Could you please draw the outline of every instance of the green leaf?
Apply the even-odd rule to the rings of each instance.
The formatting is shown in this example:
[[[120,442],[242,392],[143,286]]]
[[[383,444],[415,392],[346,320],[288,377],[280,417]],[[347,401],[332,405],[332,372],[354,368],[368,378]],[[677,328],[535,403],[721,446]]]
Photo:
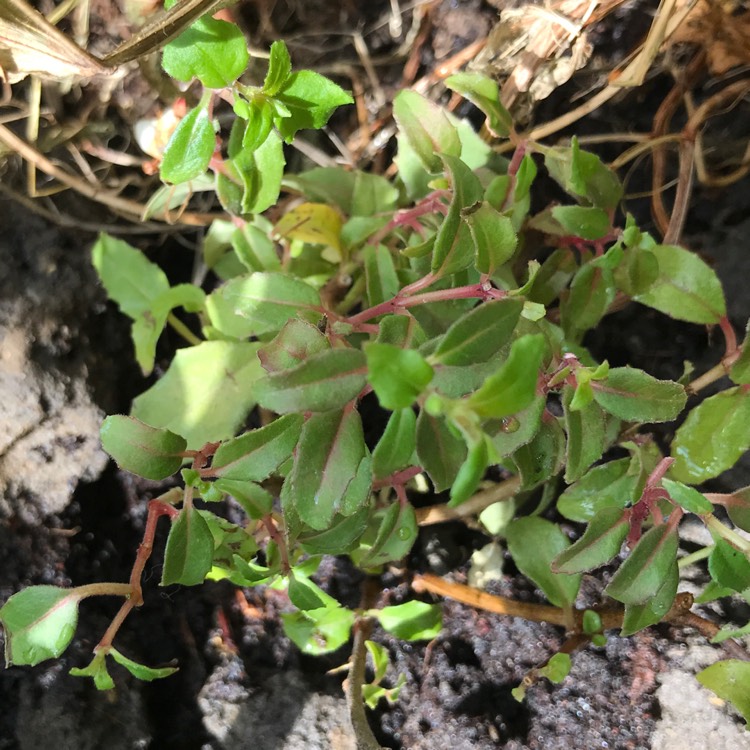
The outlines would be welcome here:
[[[418,526],[414,508],[409,504],[394,503],[386,509],[380,509],[373,514],[370,525],[360,541],[359,548],[353,553],[352,559],[359,568],[369,568],[401,560],[408,554],[417,538]]]
[[[732,659],[719,661],[700,672],[696,677],[702,685],[712,691],[722,699],[731,702],[742,715],[746,723],[750,724],[750,694],[747,687],[750,682],[750,662]]]
[[[545,150],[545,165],[550,174],[568,193],[585,199],[595,206],[604,209],[612,209],[616,208],[622,196],[622,187],[616,175],[602,163],[598,156],[588,152],[580,150],[577,139],[573,138],[571,147],[556,147]]]
[[[565,428],[567,435],[565,481],[570,484],[581,478],[591,465],[600,459],[606,447],[607,433],[606,425],[607,415],[596,403],[590,403],[579,409],[570,408],[576,392],[571,386],[564,386],[562,398]]]
[[[205,173],[216,148],[216,136],[206,106],[199,106],[190,111],[180,122],[167,143],[160,166],[160,177],[166,182],[176,184],[187,182]]]
[[[272,341],[259,348],[258,357],[265,371],[269,373],[279,372],[292,369],[300,365],[313,356],[330,349],[330,343],[327,337],[315,326],[296,318],[288,321]]]
[[[261,144],[252,148],[244,147],[235,153],[230,149],[230,159],[224,162],[228,172],[242,188],[242,195],[240,203],[240,213],[245,214],[256,214],[266,210],[277,202],[280,190],[285,162],[281,138],[271,131]]]
[[[292,71],[292,64],[286,44],[282,41],[277,40],[272,43],[270,50],[268,71],[263,84],[263,92],[269,96],[276,95],[288,79]]]
[[[566,234],[586,240],[594,241],[605,237],[611,230],[611,221],[607,212],[600,208],[579,206],[556,206],[551,209],[552,217],[560,224]]]
[[[364,349],[367,361],[368,379],[374,390],[382,407],[391,410],[403,409],[409,407],[425,389],[432,379],[434,370],[417,351],[410,349],[402,349],[392,345],[372,342],[365,345]]]
[[[642,603],[626,603],[621,635],[628,636],[644,628],[659,622],[670,609],[675,598],[679,581],[679,570],[676,560],[673,560],[667,571],[666,575],[654,594]]]
[[[324,554],[338,555],[348,553],[355,548],[367,528],[370,515],[370,508],[367,505],[349,517],[341,516],[335,516],[329,528],[321,531],[308,529],[300,533],[297,537],[297,542],[307,554],[315,555]]]
[[[647,292],[659,276],[659,264],[654,254],[648,249],[636,247],[626,249],[624,262],[618,265],[614,272],[615,280],[618,288],[631,298]]]
[[[607,411],[622,420],[634,422],[659,422],[670,421],[676,418],[685,406],[687,399],[684,387],[676,382],[659,380],[640,370],[628,367],[610,369],[607,379],[592,382],[595,400]]]
[[[74,589],[63,589],[53,586],[42,585],[29,587],[11,596],[0,609],[0,621],[5,633],[5,654],[6,666],[17,665],[35,665],[45,660],[59,657],[65,650],[72,639],[77,625],[79,597]]]
[[[442,158],[452,183],[453,195],[449,209],[436,235],[432,254],[431,271],[437,277],[445,277],[471,267],[475,259],[476,251],[468,224],[461,218],[464,209],[481,201],[483,193],[481,184],[476,176],[467,165],[456,156],[444,154]]]
[[[132,328],[132,337],[134,342],[136,358],[144,375],[150,374],[153,369],[155,357],[156,344],[167,322],[168,316],[175,307],[183,307],[190,312],[200,312],[205,304],[206,295],[200,288],[190,284],[180,284],[162,293],[152,301],[150,309],[140,314],[134,321]]]
[[[467,457],[459,470],[451,488],[449,506],[456,507],[470,498],[477,489],[488,467],[490,460],[487,440],[483,436],[478,440],[469,444]]]
[[[441,155],[460,156],[462,148],[458,133],[451,123],[443,109],[418,93],[410,90],[401,90],[395,98],[393,105],[393,115],[400,133],[404,136],[428,172],[437,173],[441,171],[443,166],[441,159]]]
[[[102,233],[98,238],[92,249],[92,262],[109,297],[117,303],[123,313],[134,319],[143,313],[148,312],[154,300],[169,290],[169,283],[165,274],[157,265],[148,260],[142,252],[123,241]]]
[[[698,491],[681,483],[666,478],[662,480],[662,485],[669,494],[671,499],[686,511],[700,515],[704,515],[713,511],[713,505]]]
[[[317,585],[304,576],[299,576],[292,573],[289,578],[288,591],[289,599],[294,606],[301,610],[314,610],[329,606],[325,600],[325,595],[321,597],[322,592]]]
[[[721,585],[739,592],[750,588],[750,562],[745,555],[723,539],[717,539],[708,561],[709,572],[713,580]]]
[[[431,359],[445,365],[464,366],[488,361],[495,356],[510,339],[518,321],[523,307],[523,301],[512,298],[491,301],[477,306],[453,323],[440,341]]]
[[[717,476],[734,465],[737,461],[750,447],[750,395],[739,386],[728,389],[708,398],[691,411],[682,426],[678,429],[671,448],[672,455],[676,460],[670,471],[670,476],[687,484],[697,484]]]
[[[255,386],[255,396],[261,405],[278,413],[305,411],[322,412],[339,408],[356,398],[366,383],[366,364],[364,352],[352,349],[333,349],[318,353],[293,369],[271,374],[259,380]]]
[[[209,296],[209,300],[216,295],[227,301],[233,308],[236,314],[246,319],[253,334],[257,335],[281,329],[288,320],[296,316],[311,323],[317,322],[321,315],[321,303],[319,293],[308,284],[291,276],[280,273],[255,273],[233,279]]]
[[[284,483],[281,496],[284,509],[290,506],[300,519],[314,529],[323,530],[328,528],[336,514],[351,516],[367,503],[371,484],[371,460],[366,450],[360,416],[356,410],[347,408],[313,415],[305,422],[295,454],[294,464],[291,472]]]
[[[532,402],[530,406],[511,417],[507,417],[500,420],[493,420],[485,423],[484,428],[491,439],[493,447],[499,457],[508,456],[531,441],[539,430],[546,403],[545,396],[539,395]]]
[[[280,90],[274,97],[286,107],[291,115],[277,119],[276,125],[283,138],[288,142],[292,140],[296,132],[301,129],[320,129],[325,125],[333,112],[338,106],[353,103],[352,97],[329,79],[310,70],[302,70],[289,76]]]
[[[384,244],[376,247],[370,246],[366,247],[363,254],[365,269],[367,296],[369,305],[374,306],[394,297],[401,290],[391,252]]]
[[[102,651],[96,654],[87,667],[83,668],[72,668],[68,671],[71,676],[82,677],[91,677],[94,681],[96,688],[101,691],[115,689],[115,683],[108,671],[106,663],[106,655],[115,649],[110,649],[109,652]]]
[[[262,481],[275,471],[279,465],[289,458],[299,438],[304,418],[299,414],[289,414],[275,420],[266,426],[246,433],[222,444],[215,453],[212,463],[212,473],[221,478],[254,481]]]
[[[561,306],[562,325],[568,336],[576,341],[580,340],[581,334],[598,324],[615,298],[616,291],[612,272],[607,268],[589,263],[580,268],[573,278],[568,295],[564,297]]]
[[[190,505],[183,509],[173,522],[167,539],[162,577],[160,585],[165,586],[176,583],[188,586],[197,585],[203,582],[212,566],[214,550],[214,543],[211,531],[205,519]]]
[[[412,464],[416,445],[416,415],[411,408],[394,411],[390,416],[384,432],[372,454],[373,464],[373,473],[375,478],[382,479]]]
[[[521,487],[525,490],[531,489],[546,481],[560,472],[564,464],[565,436],[558,420],[544,421],[532,440],[522,446],[513,453],[512,458],[521,476]]]
[[[567,537],[557,525],[538,517],[525,517],[514,520],[506,529],[506,535],[509,551],[520,571],[537,585],[553,605],[560,607],[571,607],[575,601],[581,581],[581,575],[568,575],[552,572],[551,567],[552,562],[556,557],[570,546]]]
[[[340,607],[281,614],[284,632],[303,653],[317,656],[337,650],[349,640],[351,629],[355,619],[355,614],[350,610]]]
[[[416,449],[420,464],[428,474],[437,492],[441,492],[450,487],[455,479],[467,455],[467,448],[465,442],[451,431],[443,418],[432,416],[423,409],[417,418],[416,437]]]
[[[475,266],[478,271],[485,274],[492,275],[513,257],[518,244],[518,238],[511,219],[498,211],[487,202],[483,202],[477,206],[468,207],[461,212],[461,217],[468,226],[475,248]]]
[[[140,680],[149,682],[167,677],[178,671],[178,669],[173,667],[151,668],[133,661],[127,658],[114,648],[110,648],[108,652],[116,662],[124,667],[135,677]]]
[[[572,663],[570,655],[566,653],[557,653],[552,656],[546,665],[539,670],[539,675],[547,679],[554,684],[559,684],[567,677],[572,667]]]
[[[242,264],[251,272],[273,272],[282,271],[281,262],[273,242],[270,238],[268,230],[263,229],[255,224],[248,222],[242,226],[235,229],[231,237],[231,245]]]
[[[498,137],[507,137],[512,127],[512,119],[510,114],[500,102],[499,88],[495,80],[479,73],[462,72],[448,77],[445,81],[445,85],[450,89],[457,92],[470,101],[487,116],[487,125],[494,135]]]
[[[148,479],[157,480],[165,479],[179,470],[187,444],[184,438],[166,429],[157,429],[134,418],[122,415],[114,415],[106,418],[102,424],[100,434],[103,448],[117,463],[120,468]]]
[[[622,458],[590,469],[581,479],[564,491],[557,501],[557,509],[564,517],[577,522],[590,522],[597,513],[606,508],[624,508],[633,498],[638,477],[629,473],[630,459]]]
[[[608,595],[626,604],[643,604],[656,595],[669,576],[676,558],[678,543],[677,529],[663,523],[648,530],[639,541],[623,564],[618,570],[605,590]]]
[[[230,438],[243,422],[248,412],[256,403],[253,391],[254,383],[264,374],[257,356],[258,343],[220,341],[208,341],[195,346],[178,350],[167,372],[157,383],[134,400],[131,415],[155,427],[166,428],[185,437],[189,449],[201,448],[205,443]]]
[[[629,517],[624,511],[617,508],[605,508],[597,513],[587,527],[582,537],[556,557],[552,564],[552,571],[560,573],[579,573],[591,570],[607,563],[618,554],[629,529]]]
[[[234,112],[244,121],[244,128],[241,139],[242,149],[251,152],[261,147],[266,141],[272,130],[275,110],[271,102],[265,98],[258,97],[248,102],[241,98],[239,92],[235,92]],[[235,122],[233,127],[243,128],[242,124]],[[232,155],[236,157],[236,153]]]
[[[368,614],[378,619],[382,627],[397,638],[405,641],[430,640],[438,636],[442,627],[442,611],[440,606],[414,600],[402,604],[385,607],[379,610],[369,610]]]
[[[198,78],[207,88],[222,89],[234,82],[244,71],[248,64],[249,56],[243,33],[236,25],[207,16],[195,22],[192,26],[166,45],[163,52],[162,65],[165,71],[172,77],[185,82]]]
[[[744,487],[723,498],[723,504],[730,518],[734,524],[745,531],[750,531],[750,487]]]
[[[543,335],[523,335],[514,341],[507,359],[496,373],[487,378],[481,388],[469,397],[466,404],[482,418],[500,418],[516,414],[530,405],[536,396],[537,383],[546,347],[546,343]]]
[[[634,297],[636,301],[660,311],[676,319],[699,324],[717,324],[726,314],[726,306],[722,286],[714,270],[695,254],[678,246],[668,245],[658,245],[650,249],[659,264],[659,275],[647,291]]]
[[[212,486],[232,496],[242,508],[249,518],[257,520],[271,512],[273,507],[273,498],[267,490],[254,483],[240,480],[218,479]]]

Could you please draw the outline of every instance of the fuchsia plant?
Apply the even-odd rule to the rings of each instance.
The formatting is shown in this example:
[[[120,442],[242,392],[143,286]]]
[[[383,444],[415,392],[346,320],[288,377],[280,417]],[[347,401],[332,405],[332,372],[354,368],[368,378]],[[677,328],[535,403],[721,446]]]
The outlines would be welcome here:
[[[491,466],[512,483],[516,518],[488,531],[504,539],[516,564],[582,638],[602,643],[598,612],[574,609],[582,573],[612,563],[618,568],[604,591],[621,605],[621,630],[630,634],[667,618],[679,594],[679,520],[688,512],[704,520],[715,541],[698,556],[707,557],[711,581],[700,601],[750,592],[750,543],[732,528],[750,529],[750,490],[707,496],[694,487],[730,468],[750,446],[750,350],[735,341],[718,278],[700,258],[680,247],[660,244],[628,218],[618,226],[621,183],[598,158],[577,146],[550,147],[518,137],[491,79],[463,72],[445,82],[484,112],[490,132],[516,146],[510,162],[500,157],[466,125],[414,91],[402,91],[393,104],[399,134],[396,179],[338,167],[285,174],[283,146],[302,128],[319,128],[351,97],[334,83],[310,71],[294,72],[284,43],[274,43],[262,87],[238,82],[248,62],[243,37],[233,25],[206,18],[164,50],[164,69],[180,81],[198,80],[205,91],[170,139],[160,167],[165,186],[153,204],[168,202],[175,185],[212,185],[231,220],[214,222],[204,241],[203,260],[214,275],[215,286],[171,285],[163,272],[134,247],[102,234],[93,249],[93,262],[111,298],[131,320],[136,358],[146,374],[153,369],[156,341],[169,324],[188,340],[159,381],[134,401],[131,415],[106,418],[101,442],[122,468],[156,481],[180,472],[183,485],[150,502],[146,527],[129,583],[101,583],[69,590],[37,585],[16,594],[0,609],[8,663],[32,664],[61,655],[74,635],[79,600],[92,595],[122,596],[125,601],[87,666],[72,671],[111,688],[107,655],[143,680],[165,677],[174,670],[137,665],[113,648],[116,633],[144,597],[141,579],[160,517],[171,522],[161,583],[191,585],[225,578],[240,586],[273,585],[287,590],[291,607],[282,617],[287,635],[307,654],[339,648],[369,618],[401,638],[430,639],[440,630],[440,607],[421,601],[356,611],[344,607],[315,583],[314,575],[322,555],[344,555],[373,576],[410,553],[420,520],[409,498],[418,478],[457,509],[476,496]],[[728,343],[724,361],[692,383],[660,380],[641,370],[595,361],[582,342],[608,311],[634,301],[689,323],[719,326]],[[728,659],[702,672],[699,679],[748,715],[748,662]],[[571,199],[531,214],[531,191],[541,165]],[[372,392],[388,418],[377,444],[366,444],[360,404]],[[382,687],[388,655],[371,643],[377,679],[363,691],[370,705],[399,691]],[[734,384],[686,411],[689,396],[727,372]],[[650,435],[648,425],[683,419],[665,455]],[[232,523],[211,509],[229,497],[246,513],[245,524]],[[218,130],[214,111],[228,101],[236,116],[227,139]],[[277,204],[281,191],[295,198],[274,225],[262,212]],[[560,528],[560,518],[586,525],[575,544]],[[557,659],[538,673],[561,680],[570,664]],[[716,504],[727,510],[731,524],[713,515]],[[533,491],[542,491],[542,507],[529,506]],[[532,232],[547,239],[539,252],[531,240]],[[189,327],[173,313],[180,308],[192,321]],[[748,631],[721,631],[718,640]]]

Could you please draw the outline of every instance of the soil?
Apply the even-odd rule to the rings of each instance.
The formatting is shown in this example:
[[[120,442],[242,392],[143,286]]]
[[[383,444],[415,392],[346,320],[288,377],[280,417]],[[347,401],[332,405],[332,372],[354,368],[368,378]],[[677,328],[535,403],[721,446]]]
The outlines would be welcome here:
[[[126,581],[145,524],[146,502],[164,487],[118,472],[98,446],[98,427],[104,414],[128,411],[130,400],[147,386],[134,364],[127,322],[106,299],[88,259],[91,233],[54,227],[9,199],[0,198],[0,541],[0,601],[28,584],[74,585],[106,580]],[[278,616],[287,603],[275,591],[209,583],[194,589],[157,587],[161,562],[157,551],[145,572],[146,601],[121,630],[117,647],[129,657],[150,665],[179,664],[179,673],[148,685],[113,669],[117,690],[103,694],[67,671],[85,665],[115,611],[116,603],[97,599],[84,603],[75,641],[59,661],[0,671],[0,749],[214,750],[351,749],[355,747],[337,668],[348,660],[347,648],[317,660],[302,654],[284,637]],[[612,635],[603,649],[590,648],[575,655],[571,673],[560,686],[543,682],[531,687],[523,704],[510,695],[528,670],[545,662],[563,642],[559,629],[479,612],[446,600],[443,631],[432,644],[409,644],[375,633],[391,655],[390,681],[403,672],[408,680],[397,703],[369,713],[374,733],[383,746],[413,750],[450,747],[454,750],[591,748],[676,750],[688,746],[741,750],[750,744],[738,718],[698,685],[692,674],[722,654],[693,634],[658,626],[625,640]],[[332,60],[356,60],[355,49],[336,32],[364,27],[371,55],[392,56],[398,46],[381,22],[390,3],[263,3],[242,5],[242,16],[260,47],[278,33],[289,41],[295,61],[324,68]],[[687,359],[701,372],[719,360],[721,345],[701,327],[679,323],[635,305],[611,316],[586,342],[598,357],[639,366],[660,377],[679,377]],[[746,289],[750,204],[748,179],[728,191],[696,188],[684,240],[712,263],[725,284],[732,323],[741,332],[750,313]],[[479,0],[462,3],[445,1],[435,4],[430,35],[421,53],[422,72],[489,32],[497,11]],[[471,552],[488,540],[457,523],[423,530],[409,562],[411,568],[464,576]],[[639,110],[627,99],[603,109],[581,125],[583,133],[623,127],[645,131],[669,84],[658,76],[637,92]],[[345,560],[330,559],[320,573],[321,585],[355,606],[362,577]],[[490,590],[514,598],[542,602],[542,596],[508,564],[507,575]],[[587,80],[578,78],[560,89],[536,111],[540,121],[558,112]],[[750,485],[750,461],[743,461],[711,486],[717,490]],[[175,260],[176,245],[162,236],[155,253],[172,278],[186,265]],[[613,60],[633,43],[610,27],[597,28]],[[386,92],[396,91],[404,60],[378,67]],[[411,595],[401,577],[391,574],[383,580],[391,604]],[[710,614],[744,624],[749,612],[737,608]],[[648,208],[636,199],[628,204],[648,230]],[[168,338],[159,345],[162,366],[176,343]],[[697,588],[702,580],[689,567],[683,586]],[[641,13],[645,5],[630,3],[621,12]],[[639,191],[640,172],[634,173],[628,189]],[[591,597],[599,594],[593,579],[586,582]],[[117,14],[101,25],[117,28]],[[78,205],[72,213],[85,216],[89,208]],[[157,550],[163,548],[164,528],[157,537]]]

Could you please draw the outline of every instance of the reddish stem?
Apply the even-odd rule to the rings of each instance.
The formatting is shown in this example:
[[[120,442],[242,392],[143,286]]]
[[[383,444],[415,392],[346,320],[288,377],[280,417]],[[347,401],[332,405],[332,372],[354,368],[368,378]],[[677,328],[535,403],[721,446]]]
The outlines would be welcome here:
[[[423,471],[422,467],[418,466],[413,466],[394,473],[382,479],[374,481],[372,485],[373,490],[381,489],[381,488],[389,486],[403,485],[405,484]]]
[[[278,528],[274,519],[271,514],[266,514],[261,521],[266,529],[270,538],[273,540],[278,547],[281,559],[281,573],[286,576],[291,570],[286,543]]]
[[[737,352],[738,347],[736,335],[733,327],[727,316],[723,316],[719,321],[719,325],[725,339],[725,352],[724,359],[731,357]]]

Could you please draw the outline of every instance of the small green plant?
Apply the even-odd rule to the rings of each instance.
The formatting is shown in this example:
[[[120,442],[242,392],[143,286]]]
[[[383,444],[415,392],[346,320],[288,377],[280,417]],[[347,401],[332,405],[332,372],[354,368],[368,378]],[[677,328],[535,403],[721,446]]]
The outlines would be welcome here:
[[[616,562],[625,542],[629,552],[607,585],[606,594],[623,605],[618,623],[626,636],[687,610],[679,593],[679,520],[691,513],[703,520],[715,542],[690,558],[707,557],[711,582],[700,600],[750,592],[750,543],[713,513],[719,505],[737,527],[750,531],[750,487],[728,495],[705,495],[693,487],[729,469],[750,445],[750,346],[738,346],[727,318],[722,286],[708,264],[681,247],[659,244],[629,218],[616,225],[622,185],[598,157],[578,147],[550,147],[519,139],[492,80],[476,74],[455,74],[446,84],[482,110],[491,133],[515,146],[510,161],[501,157],[464,123],[414,91],[402,91],[393,102],[399,137],[395,179],[337,167],[285,174],[284,147],[300,129],[319,128],[351,97],[330,80],[307,70],[294,71],[285,44],[274,43],[262,86],[239,83],[249,59],[242,33],[231,24],[206,17],[165,47],[163,66],[172,77],[204,86],[198,104],[181,120],[162,157],[163,182],[150,207],[179,206],[193,190],[213,189],[230,218],[214,222],[204,239],[203,260],[222,283],[209,291],[190,284],[171,286],[165,274],[136,248],[102,234],[93,250],[93,261],[108,294],[131,319],[135,356],[144,373],[152,372],[157,340],[169,324],[187,339],[162,378],[134,401],[131,416],[111,415],[102,425],[102,443],[121,468],[155,481],[180,473],[183,485],[150,502],[145,533],[128,583],[97,583],[69,590],[37,585],[12,596],[0,610],[8,664],[32,664],[61,655],[75,634],[79,601],[93,595],[123,596],[124,603],[87,666],[71,672],[112,688],[107,656],[145,681],[165,677],[175,670],[138,665],[113,648],[114,638],[130,612],[144,601],[141,578],[161,516],[171,522],[161,583],[189,585],[226,578],[239,586],[271,585],[286,590],[295,611],[282,615],[285,632],[305,653],[320,654],[345,645],[358,622],[372,618],[399,639],[432,639],[441,627],[440,607],[416,600],[380,609],[349,610],[312,580],[322,555],[348,555],[359,568],[374,574],[410,553],[420,523],[407,491],[422,476],[453,510],[474,497],[489,467],[500,467],[513,485],[516,519],[481,517],[491,535],[503,535],[517,567],[541,589],[570,632],[601,646],[606,625],[597,611],[574,609],[582,573]],[[679,320],[721,328],[727,352],[715,369],[697,380],[662,381],[639,369],[596,362],[581,342],[610,310],[633,300]],[[723,661],[700,674],[700,680],[750,717],[746,697],[750,662]],[[396,697],[402,682],[385,689],[386,651],[368,642],[376,677],[362,689],[368,705]],[[540,164],[571,201],[530,213],[532,191]],[[372,451],[365,440],[361,402],[372,393],[388,419]],[[726,372],[734,384],[686,411],[689,396]],[[559,654],[529,677],[562,681],[571,665],[568,654]],[[647,426],[684,418],[666,454]],[[558,524],[540,515],[554,501],[558,517],[587,526],[573,545]],[[209,509],[229,496],[246,512],[246,524],[233,524]],[[214,111],[227,103],[235,114],[229,133],[220,132]],[[534,510],[524,503],[541,487],[542,504]],[[190,328],[174,314],[180,308],[194,320]],[[717,641],[749,630],[719,632]],[[275,205],[275,223],[262,214]]]

